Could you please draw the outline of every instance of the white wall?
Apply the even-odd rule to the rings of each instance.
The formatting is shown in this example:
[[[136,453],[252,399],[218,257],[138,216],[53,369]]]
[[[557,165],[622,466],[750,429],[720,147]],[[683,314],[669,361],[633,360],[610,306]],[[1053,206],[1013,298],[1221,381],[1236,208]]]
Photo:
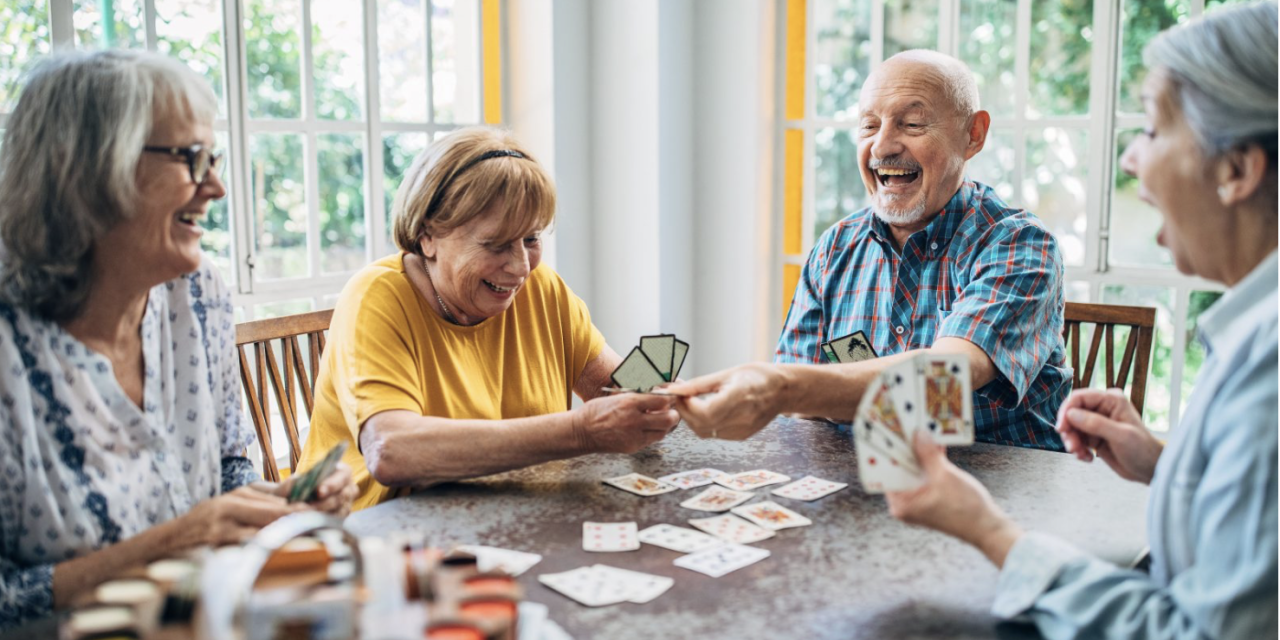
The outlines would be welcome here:
[[[559,190],[559,211],[554,243],[554,266],[590,307],[594,320],[614,348],[624,353],[644,334],[672,331],[693,344],[684,377],[771,355],[774,337],[769,326],[778,310],[771,209],[774,198],[774,0],[654,0],[509,0],[509,120],[515,132],[552,171]]]

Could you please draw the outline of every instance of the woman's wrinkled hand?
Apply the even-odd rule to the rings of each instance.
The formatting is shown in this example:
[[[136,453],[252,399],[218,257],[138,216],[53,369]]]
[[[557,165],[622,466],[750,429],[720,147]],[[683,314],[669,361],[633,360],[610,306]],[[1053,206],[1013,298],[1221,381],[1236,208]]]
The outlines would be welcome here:
[[[1153,476],[1156,464],[1164,447],[1145,427],[1137,411],[1120,389],[1081,389],[1073,392],[1059,409],[1056,429],[1061,436],[1067,451],[1073,453],[1082,461],[1089,462],[1096,456],[1101,458],[1122,478],[1148,484]]]
[[[621,395],[594,398],[573,411],[574,432],[584,452],[633,453],[664,438],[679,422],[679,415],[672,407],[676,399],[667,396],[647,394],[627,393]]]

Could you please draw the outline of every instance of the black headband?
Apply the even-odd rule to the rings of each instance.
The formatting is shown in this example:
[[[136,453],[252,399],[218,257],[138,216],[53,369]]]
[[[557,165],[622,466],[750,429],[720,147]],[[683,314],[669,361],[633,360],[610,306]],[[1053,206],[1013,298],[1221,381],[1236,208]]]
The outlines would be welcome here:
[[[518,151],[505,149],[499,149],[486,152],[471,160],[455,171],[444,181],[434,195],[427,208],[423,219],[424,223],[433,217],[433,213],[439,204],[444,194],[452,183],[458,176],[477,164],[489,159],[501,157],[526,158],[524,154]]]

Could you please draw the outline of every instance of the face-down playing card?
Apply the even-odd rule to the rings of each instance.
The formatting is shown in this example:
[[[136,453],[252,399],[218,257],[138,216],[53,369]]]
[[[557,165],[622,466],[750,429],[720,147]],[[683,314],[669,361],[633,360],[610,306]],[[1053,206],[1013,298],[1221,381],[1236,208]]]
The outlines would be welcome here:
[[[675,347],[676,337],[670,334],[642,336],[639,342],[639,347],[653,364],[666,383],[673,379]]]
[[[829,346],[832,353],[839,363],[859,362],[876,358],[877,354],[872,347],[863,331],[858,331],[851,334],[834,339],[824,344]]]
[[[617,387],[643,393],[647,393],[655,387],[668,382],[657,368],[640,347],[635,347],[612,374],[611,378]]]

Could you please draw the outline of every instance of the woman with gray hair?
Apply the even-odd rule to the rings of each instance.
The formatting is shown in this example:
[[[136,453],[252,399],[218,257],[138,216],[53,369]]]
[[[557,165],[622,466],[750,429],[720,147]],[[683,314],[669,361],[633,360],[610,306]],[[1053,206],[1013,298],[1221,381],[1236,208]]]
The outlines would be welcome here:
[[[1144,51],[1149,73],[1142,92],[1149,125],[1120,160],[1122,169],[1139,179],[1141,197],[1159,209],[1165,221],[1157,240],[1171,251],[1178,270],[1224,283],[1230,289],[1198,322],[1208,354],[1180,425],[1166,445],[1153,437],[1121,390],[1079,390],[1059,410],[1057,427],[1068,449],[1086,462],[1100,456],[1121,477],[1151,485],[1147,530],[1150,538],[1150,573],[1121,569],[1083,553],[1063,541],[1021,529],[1001,512],[981,484],[947,460],[944,450],[918,435],[915,446],[927,483],[917,490],[888,495],[891,513],[907,522],[933,528],[972,544],[1002,569],[993,611],[1001,616],[1027,615],[1049,638],[1275,638],[1277,626],[1277,338],[1277,6],[1267,2],[1220,10],[1159,35]]]
[[[121,570],[199,546],[238,542],[278,517],[308,507],[343,515],[356,491],[345,466],[322,483],[317,502],[302,506],[285,503],[288,485],[262,484],[244,454],[255,438],[241,419],[231,295],[200,250],[201,222],[211,202],[225,195],[212,131],[217,101],[204,80],[183,65],[156,54],[116,50],[55,56],[35,68],[7,124],[0,161],[0,363],[0,430],[0,629],[44,616]]]

